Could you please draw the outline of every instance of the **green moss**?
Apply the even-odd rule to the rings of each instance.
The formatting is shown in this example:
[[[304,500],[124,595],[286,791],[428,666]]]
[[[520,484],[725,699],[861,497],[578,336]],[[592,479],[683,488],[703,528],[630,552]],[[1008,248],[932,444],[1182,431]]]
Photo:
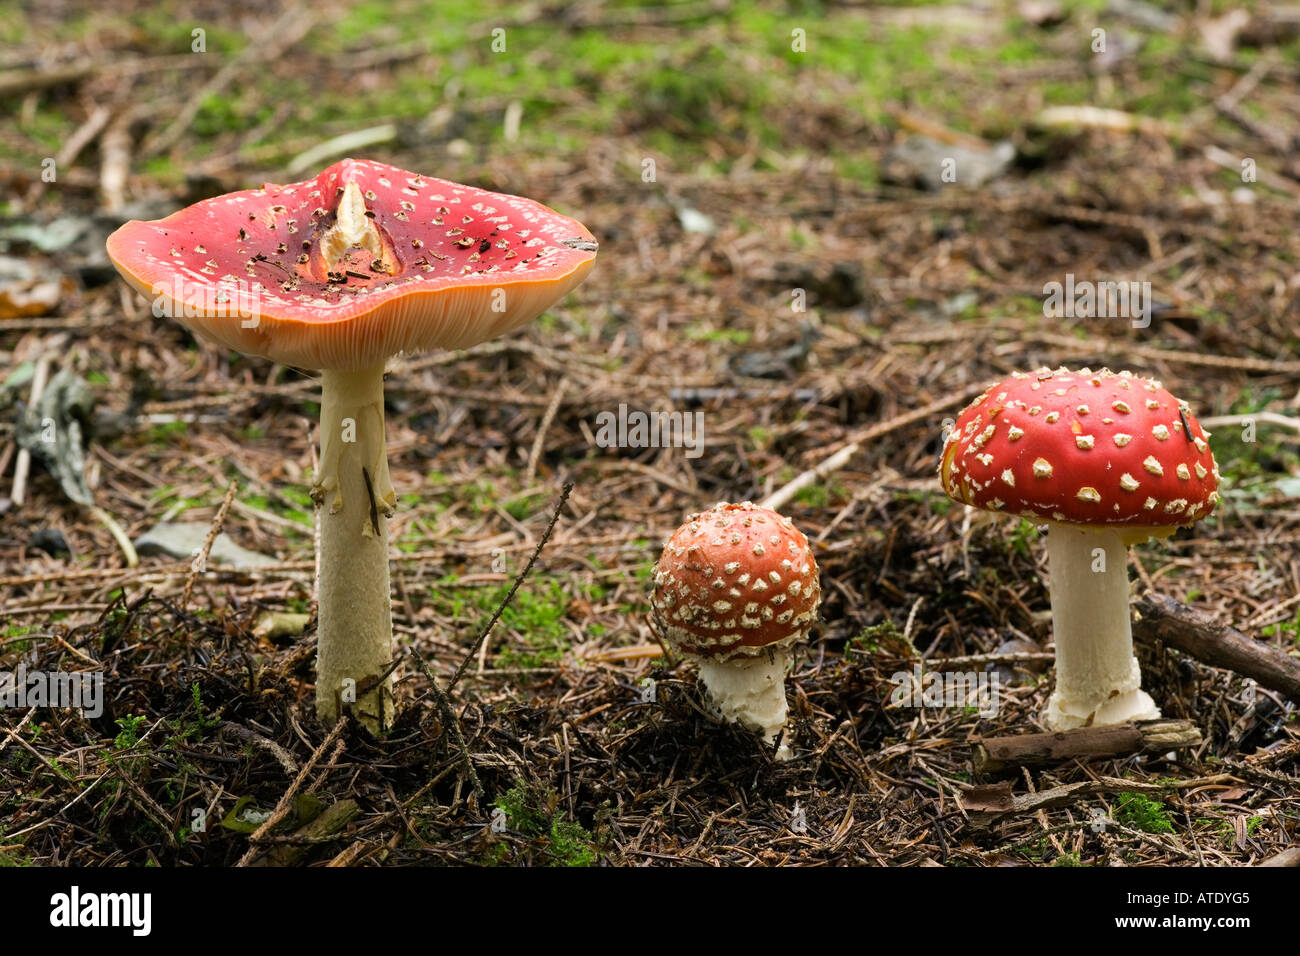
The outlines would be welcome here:
[[[1123,791],[1120,795],[1113,815],[1119,823],[1130,828],[1153,834],[1165,833],[1170,834],[1174,833],[1174,827],[1162,802],[1142,794]]]
[[[561,819],[558,813],[551,823],[550,838],[550,852],[555,864],[570,867],[584,867],[593,865],[598,857],[591,834],[579,824]]]
[[[1285,636],[1291,643],[1300,644],[1300,609],[1298,609],[1294,618],[1288,621],[1281,621],[1261,628],[1261,634],[1268,637],[1274,637],[1280,634]]]
[[[146,432],[146,439],[151,444],[166,445],[173,444],[178,438],[186,436],[188,432],[188,422],[181,420],[161,423],[150,426]]]
[[[117,718],[114,722],[121,728],[114,741],[114,748],[118,750],[128,750],[138,742],[140,728],[146,719],[145,716],[128,716]]]
[[[536,845],[551,865],[575,867],[593,866],[598,857],[598,848],[592,834],[579,824],[564,818],[563,812],[558,809],[559,797],[554,791],[520,783],[495,799],[494,805],[505,813],[507,828],[527,838]],[[503,843],[496,843],[486,852],[484,862],[494,866],[503,863],[508,853]]]
[[[887,618],[878,623],[866,627],[857,635],[849,640],[846,646],[846,652],[851,649],[857,649],[873,655],[881,655],[894,658],[909,659],[919,657],[919,653],[911,642],[903,634],[892,619]]]
[[[0,868],[9,867],[21,867],[34,865],[31,860],[24,855],[20,849],[6,847],[4,850],[0,850]],[[0,846],[8,843],[5,828],[0,826]]]

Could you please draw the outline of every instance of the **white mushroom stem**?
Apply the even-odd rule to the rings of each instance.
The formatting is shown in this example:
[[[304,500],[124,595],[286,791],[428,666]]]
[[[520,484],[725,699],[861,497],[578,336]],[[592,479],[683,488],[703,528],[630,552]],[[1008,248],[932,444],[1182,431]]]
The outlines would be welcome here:
[[[724,720],[761,733],[766,743],[772,744],[786,724],[788,713],[784,681],[788,657],[786,647],[770,647],[756,655],[733,658],[726,661],[700,660],[699,675],[717,715]],[[784,740],[776,755],[779,760],[791,759],[791,752]]]
[[[396,503],[387,465],[383,408],[383,364],[356,371],[323,371],[320,468],[311,492],[318,505],[319,545],[317,558],[318,642],[316,704],[318,718],[328,724],[334,722],[342,710],[349,709],[373,732],[390,726],[393,711],[392,676],[374,684],[393,659],[387,521]]]
[[[1161,716],[1150,696],[1141,690],[1140,668],[1133,651],[1130,620],[1126,546],[1121,531],[1084,529],[1067,524],[1051,523],[1047,538],[1056,664],[1056,686],[1043,717],[1051,730],[1067,730],[1089,725],[1110,725]]]

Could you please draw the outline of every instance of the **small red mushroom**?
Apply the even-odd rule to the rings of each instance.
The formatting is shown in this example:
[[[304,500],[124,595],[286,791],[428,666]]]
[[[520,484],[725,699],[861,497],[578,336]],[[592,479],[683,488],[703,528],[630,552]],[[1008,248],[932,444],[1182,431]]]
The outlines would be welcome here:
[[[684,655],[699,662],[700,676],[716,713],[725,720],[759,732],[770,745],[785,725],[788,713],[784,682],[789,647],[805,639],[817,616],[821,592],[816,560],[805,536],[786,517],[746,501],[739,504],[720,503],[708,511],[691,515],[669,539],[655,568],[651,604],[654,627],[664,641]],[[789,746],[783,742],[777,759],[789,759]]]
[[[1042,368],[1033,374],[1017,373],[983,393],[964,410],[949,433],[939,470],[945,492],[966,505],[1047,522],[1051,594],[1057,659],[1057,684],[1044,718],[1056,730],[1159,717],[1152,699],[1140,689],[1140,670],[1132,652],[1125,548],[1150,537],[1163,537],[1210,514],[1218,501],[1219,473],[1205,434],[1188,409],[1157,382],[1122,372]]]
[[[155,302],[155,314],[171,316],[199,335],[245,354],[263,356],[277,363],[322,371],[321,454],[312,492],[321,510],[317,573],[319,622],[316,706],[319,719],[331,723],[347,703],[372,730],[390,725],[392,640],[386,520],[397,504],[388,469],[384,432],[383,372],[386,358],[406,351],[465,348],[508,333],[544,312],[585,279],[595,260],[596,241],[580,223],[527,199],[431,178],[376,162],[348,159],[334,164],[309,181],[237,192],[202,201],[159,221],[129,221],[107,239],[107,252],[124,279]]]

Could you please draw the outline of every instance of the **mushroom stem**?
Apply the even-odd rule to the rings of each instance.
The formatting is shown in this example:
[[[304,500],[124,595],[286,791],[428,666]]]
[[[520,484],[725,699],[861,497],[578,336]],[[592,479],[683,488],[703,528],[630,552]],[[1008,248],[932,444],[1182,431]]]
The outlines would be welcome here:
[[[1052,730],[1067,730],[1089,725],[1111,725],[1161,716],[1152,699],[1140,689],[1141,675],[1132,645],[1126,553],[1123,533],[1118,530],[1095,530],[1059,523],[1050,523],[1047,539],[1056,664],[1056,685],[1043,718]]]
[[[719,661],[704,659],[699,663],[699,677],[707,692],[715,713],[722,719],[761,733],[768,744],[773,743],[786,724],[788,712],[784,681],[788,657],[786,647],[768,647],[758,654]],[[790,759],[790,751],[783,741],[776,759]]]
[[[387,517],[397,502],[387,466],[383,410],[383,364],[355,371],[325,370],[322,381],[321,446],[319,470],[312,488],[320,524],[317,576],[319,618],[316,699],[317,717],[327,724],[335,721],[343,708],[351,708],[360,721],[373,732],[386,728],[391,724],[393,708],[392,675],[375,684],[392,660],[392,633],[389,582]]]

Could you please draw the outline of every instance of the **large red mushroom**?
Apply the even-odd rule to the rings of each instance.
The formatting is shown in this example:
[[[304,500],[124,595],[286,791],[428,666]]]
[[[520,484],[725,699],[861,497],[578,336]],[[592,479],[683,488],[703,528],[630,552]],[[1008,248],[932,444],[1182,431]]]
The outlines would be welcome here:
[[[1141,688],[1140,668],[1132,650],[1126,547],[1152,537],[1163,537],[1210,514],[1218,501],[1219,473],[1205,434],[1188,409],[1158,382],[1123,372],[1042,368],[1033,374],[1017,373],[988,389],[963,411],[949,433],[939,470],[945,492],[968,505],[1046,523],[1057,679],[1043,719],[1054,730],[1159,717],[1157,706]]]
[[[527,199],[431,178],[376,162],[349,159],[338,162],[308,181],[237,192],[202,201],[159,221],[129,221],[107,239],[107,252],[124,279],[155,302],[155,314],[171,316],[201,336],[245,354],[322,373],[321,454],[311,493],[319,506],[317,714],[332,722],[347,703],[372,730],[390,725],[392,640],[386,517],[397,503],[388,468],[384,432],[383,376],[385,359],[403,351],[464,348],[506,334],[544,312],[585,279],[595,259],[596,241],[580,223]]]

